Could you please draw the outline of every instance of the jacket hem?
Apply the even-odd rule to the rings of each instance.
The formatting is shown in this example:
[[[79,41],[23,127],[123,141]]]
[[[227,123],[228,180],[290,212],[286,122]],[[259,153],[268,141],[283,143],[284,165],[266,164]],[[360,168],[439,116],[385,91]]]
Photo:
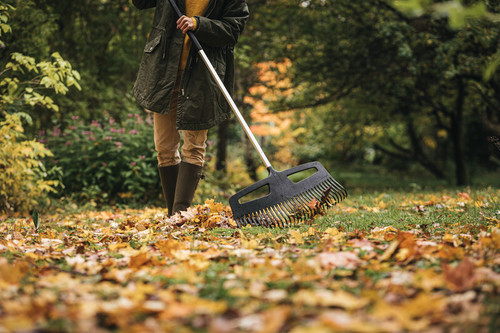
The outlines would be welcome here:
[[[177,130],[188,130],[193,131],[202,130],[206,130],[218,125],[223,122],[227,120],[231,119],[231,113],[227,113],[229,114],[222,115],[217,119],[215,119],[211,121],[203,123],[183,123],[180,127],[178,123],[177,126],[176,125]]]

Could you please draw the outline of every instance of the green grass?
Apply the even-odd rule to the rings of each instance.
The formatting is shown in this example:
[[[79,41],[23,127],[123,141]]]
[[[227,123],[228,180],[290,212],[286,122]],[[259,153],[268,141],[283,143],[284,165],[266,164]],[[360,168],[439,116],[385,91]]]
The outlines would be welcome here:
[[[415,165],[411,170],[403,169],[397,169],[391,170],[377,166],[362,166],[345,169],[341,167],[336,169],[329,170],[333,177],[339,181],[350,193],[357,194],[361,194],[365,192],[382,191],[400,191],[404,192],[434,190],[432,191],[456,188],[453,173],[449,172],[449,179],[438,179],[427,171]],[[498,170],[481,170],[477,168],[469,171],[469,185],[475,188],[485,188],[489,187],[496,188],[500,188],[500,174]]]
[[[424,228],[437,224],[444,226],[456,225],[482,225],[486,223],[484,217],[488,215],[496,215],[500,208],[498,188],[491,188],[473,189],[468,188],[456,189],[450,188],[438,191],[425,190],[415,191],[368,191],[349,195],[340,205],[330,208],[324,216],[317,216],[314,220],[287,228],[246,227],[241,230],[248,237],[264,234],[269,234],[275,237],[281,234],[286,234],[290,229],[299,230],[304,233],[311,225],[322,231],[330,227],[336,227],[344,231],[367,230],[377,227],[393,226],[398,229],[407,230],[418,228]],[[478,207],[472,202],[459,197],[458,193],[465,193],[475,200],[479,198],[486,202],[492,203],[487,207]],[[217,237],[225,236],[230,237],[234,235],[234,230],[217,228],[208,232]]]

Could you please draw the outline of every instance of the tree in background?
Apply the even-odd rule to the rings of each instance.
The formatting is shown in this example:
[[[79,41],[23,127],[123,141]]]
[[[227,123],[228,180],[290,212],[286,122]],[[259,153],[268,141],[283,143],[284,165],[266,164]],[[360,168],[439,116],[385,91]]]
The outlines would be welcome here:
[[[334,124],[328,124],[324,136],[319,135],[310,141],[327,147],[332,138],[341,139],[330,129],[347,126],[355,137],[362,135],[366,126],[375,133],[371,145],[392,158],[417,162],[439,178],[455,179],[457,186],[469,183],[467,163],[473,161],[487,166],[492,153],[486,139],[499,122],[499,75],[493,74],[485,81],[483,73],[498,52],[500,28],[496,23],[482,19],[479,13],[459,29],[450,26],[446,17],[427,15],[408,17],[389,1],[374,0],[359,2],[326,0],[322,1],[302,1],[299,5],[291,1],[268,2],[269,10],[274,12],[293,11],[294,15],[279,15],[277,24],[283,27],[281,55],[291,58],[292,64],[291,79],[296,89],[294,96],[280,101],[279,107],[312,108],[329,105],[331,114],[338,112],[339,117],[332,116]],[[498,3],[489,1],[482,9],[484,14],[492,15],[500,10]],[[347,142],[347,151],[352,141],[365,138],[353,138]],[[319,158],[333,158],[319,152]]]
[[[86,88],[80,92],[73,91],[64,96],[56,96],[49,94],[61,108],[59,113],[49,113],[38,108],[32,110],[35,122],[33,132],[51,127],[54,122],[60,122],[72,115],[78,115],[85,119],[94,119],[103,115],[103,111],[107,109],[117,118],[125,117],[130,111],[138,109],[130,94],[131,87],[135,78],[145,39],[149,30],[151,11],[142,11],[132,10],[130,0],[109,1],[97,0],[77,0],[73,1],[55,0],[30,0],[22,1],[8,0],[4,2],[16,5],[17,9],[12,15],[11,24],[14,34],[6,39],[6,47],[0,50],[0,63],[5,64],[8,60],[9,54],[16,52],[28,54],[36,58],[45,58],[50,55],[50,50],[56,50],[81,73],[81,85]]]
[[[468,183],[473,168],[498,167],[498,151],[486,141],[488,136],[500,136],[498,57],[499,28],[497,23],[498,1],[468,1],[464,2],[367,0],[362,2],[323,0],[304,1],[278,0],[248,0],[251,16],[236,48],[236,86],[234,99],[249,122],[262,123],[270,119],[276,124],[273,130],[290,126],[275,137],[263,136],[264,149],[276,163],[283,166],[318,159],[328,165],[363,165],[377,163],[385,168],[407,170],[419,165],[437,177],[458,184]],[[154,10],[132,11],[130,0],[25,0],[4,0],[1,4],[14,4],[17,8],[9,21],[14,34],[4,35],[0,55],[1,68],[13,61],[12,54],[26,54],[35,59],[51,59],[49,63],[62,63],[59,59],[66,59],[81,75],[82,90],[71,89],[65,94],[26,86],[31,91],[9,89],[18,97],[14,110],[28,112],[34,121],[31,125],[25,123],[27,137],[35,137],[39,131],[55,128],[62,133],[69,133],[72,117],[78,116],[82,127],[92,127],[93,121],[101,123],[115,119],[114,127],[129,121],[128,115],[143,113],[130,95]],[[210,140],[216,142],[213,167],[219,171],[218,186],[228,191],[237,181],[229,181],[226,175],[245,166],[252,179],[257,179],[260,162],[237,122],[233,120],[210,132]],[[290,83],[291,87],[272,86],[258,73],[263,64],[291,62],[282,74]],[[29,82],[31,73],[25,66],[37,64],[22,56],[16,60],[26,73],[16,72],[20,82]],[[265,101],[266,113],[255,118],[255,101]],[[31,105],[24,102],[24,93],[44,95]],[[56,153],[77,149],[61,139]],[[136,155],[125,158],[129,163],[146,163],[151,156],[136,161]],[[262,96],[251,87],[265,85],[268,96]],[[133,183],[145,190],[128,192],[147,193],[151,187]],[[107,174],[109,165],[93,174]],[[293,94],[283,92],[292,87]],[[88,184],[102,182],[96,178]]]
[[[23,127],[22,118],[30,124],[32,117],[23,110],[36,106],[56,112],[60,109],[44,91],[53,91],[57,94],[66,94],[71,86],[81,89],[78,83],[80,77],[78,72],[56,52],[51,54],[51,60],[38,62],[32,57],[16,52],[10,55],[10,59],[0,73],[0,145],[2,149],[0,155],[0,212],[25,211],[32,209],[36,206],[45,203],[47,192],[54,192],[58,182],[53,180],[47,180],[48,172],[45,167],[42,158],[53,155],[43,144],[26,138]],[[15,8],[0,2],[0,37],[4,38],[6,33],[13,32],[8,20]],[[0,44],[5,46],[3,39]]]

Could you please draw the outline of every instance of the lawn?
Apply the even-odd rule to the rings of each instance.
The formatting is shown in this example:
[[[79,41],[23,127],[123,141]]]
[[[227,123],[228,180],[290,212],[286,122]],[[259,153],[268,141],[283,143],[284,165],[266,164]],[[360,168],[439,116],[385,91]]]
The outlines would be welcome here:
[[[169,219],[163,210],[157,208],[72,212],[62,210],[40,216],[40,226],[37,231],[31,218],[2,216],[0,226],[0,332],[53,331],[97,332],[101,331],[156,332],[383,332],[427,331],[438,332],[496,332],[500,327],[500,189],[490,188],[479,190],[457,190],[355,193],[323,215],[304,224],[282,229],[256,227],[236,228],[228,207],[211,200]]]

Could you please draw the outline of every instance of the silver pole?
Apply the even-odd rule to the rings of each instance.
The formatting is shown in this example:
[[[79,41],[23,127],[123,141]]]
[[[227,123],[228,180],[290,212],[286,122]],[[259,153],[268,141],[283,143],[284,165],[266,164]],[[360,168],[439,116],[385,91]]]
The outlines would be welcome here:
[[[221,90],[224,96],[245,132],[247,136],[250,140],[252,144],[257,151],[266,168],[272,167],[265,154],[254,136],[240,112],[237,107],[223,83],[210,62],[203,49],[199,49],[198,53],[201,57],[209,70],[212,76]]]

